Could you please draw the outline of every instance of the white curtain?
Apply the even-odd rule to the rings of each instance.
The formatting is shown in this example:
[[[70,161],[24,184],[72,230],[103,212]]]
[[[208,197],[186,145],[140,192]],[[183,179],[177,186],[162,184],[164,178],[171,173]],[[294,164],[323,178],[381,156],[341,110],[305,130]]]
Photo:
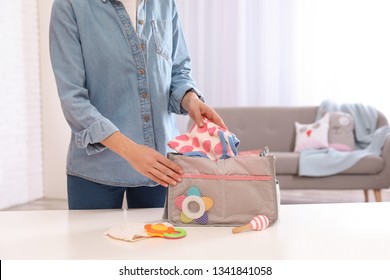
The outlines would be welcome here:
[[[390,92],[390,38],[389,34],[390,20],[390,0],[316,0],[314,1],[296,1],[297,5],[294,35],[295,39],[295,55],[294,71],[297,77],[297,102],[302,104],[306,103],[317,104],[324,98],[329,98],[341,102],[357,102],[375,106],[390,118],[390,107],[383,100]]]
[[[291,42],[292,15],[290,8],[291,1],[227,0],[198,1],[177,0],[182,23],[193,62],[193,75],[199,86],[206,96],[208,103],[214,106],[223,106],[257,104],[291,104],[291,97],[292,77],[288,75],[291,71],[287,68],[291,66]]]
[[[0,53],[0,145],[1,149],[0,162],[0,209],[27,202],[43,196],[42,169],[41,104],[40,95],[39,64],[38,23],[37,2],[33,1],[13,0],[15,1],[1,1],[0,18],[0,32],[1,36]]]
[[[390,1],[386,0],[207,0],[176,0],[193,63],[193,75],[210,105],[215,106],[298,105],[318,105],[323,99],[332,99],[337,102],[363,103],[377,107],[390,118],[390,107],[382,101],[390,92],[390,36],[388,36],[390,24]]]

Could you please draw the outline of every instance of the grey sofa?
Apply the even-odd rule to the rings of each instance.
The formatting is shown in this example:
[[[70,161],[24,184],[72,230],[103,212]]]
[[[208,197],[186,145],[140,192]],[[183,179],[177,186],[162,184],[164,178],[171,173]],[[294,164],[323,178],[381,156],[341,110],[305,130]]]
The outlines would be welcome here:
[[[276,170],[281,189],[321,189],[346,190],[359,189],[364,191],[366,201],[368,201],[368,191],[373,189],[376,201],[381,201],[381,189],[387,189],[390,185],[390,137],[387,139],[383,148],[381,157],[371,156],[365,157],[349,169],[337,175],[321,177],[308,177],[298,176],[299,160],[299,153],[293,152],[295,143],[295,129],[294,122],[305,123],[310,123],[314,122],[318,107],[314,106],[308,106],[304,107],[242,107],[214,108],[224,120],[230,131],[236,134],[240,141],[239,151],[256,150],[268,145],[270,149],[270,153],[274,154],[276,158]],[[387,120],[383,114],[379,112],[377,127],[389,124]]]

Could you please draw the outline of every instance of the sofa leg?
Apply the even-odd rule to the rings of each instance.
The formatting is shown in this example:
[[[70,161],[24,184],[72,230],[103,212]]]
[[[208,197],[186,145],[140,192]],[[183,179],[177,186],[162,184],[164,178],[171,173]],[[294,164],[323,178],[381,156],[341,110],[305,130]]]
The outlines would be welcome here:
[[[364,189],[364,192],[365,202],[369,202],[369,198],[368,191],[367,189]]]
[[[379,189],[375,189],[373,190],[376,202],[382,202],[381,194],[381,190]]]

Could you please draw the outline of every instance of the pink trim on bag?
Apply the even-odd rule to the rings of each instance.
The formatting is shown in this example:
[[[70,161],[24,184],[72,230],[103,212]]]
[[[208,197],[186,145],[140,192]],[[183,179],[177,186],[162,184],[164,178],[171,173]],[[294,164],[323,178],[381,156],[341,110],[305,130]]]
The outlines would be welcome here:
[[[199,179],[220,180],[226,180],[247,181],[270,181],[272,180],[272,176],[264,175],[224,175],[204,174],[189,174],[187,173],[182,175],[183,178]]]

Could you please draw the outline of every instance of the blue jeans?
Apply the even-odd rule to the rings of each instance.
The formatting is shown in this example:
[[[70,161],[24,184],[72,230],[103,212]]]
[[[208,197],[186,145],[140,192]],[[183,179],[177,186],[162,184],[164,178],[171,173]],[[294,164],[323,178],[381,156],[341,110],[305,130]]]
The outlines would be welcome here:
[[[106,185],[97,183],[75,176],[67,175],[68,204],[69,210],[90,209],[121,209],[125,193],[126,197],[128,208],[150,208],[163,207],[165,202],[166,188],[160,185],[155,187],[148,187],[144,186],[138,187],[119,187]]]

